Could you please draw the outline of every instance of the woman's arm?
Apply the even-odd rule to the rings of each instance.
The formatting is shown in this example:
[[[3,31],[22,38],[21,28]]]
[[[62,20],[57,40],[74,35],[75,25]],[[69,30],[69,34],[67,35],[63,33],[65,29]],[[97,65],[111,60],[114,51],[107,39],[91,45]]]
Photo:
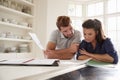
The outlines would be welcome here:
[[[99,60],[100,61],[113,63],[114,59],[109,55],[107,53],[103,54],[96,54],[98,53],[94,54],[90,53],[83,49],[79,51],[81,52],[79,53],[83,54],[77,58],[79,59],[83,59],[92,58],[94,60]]]

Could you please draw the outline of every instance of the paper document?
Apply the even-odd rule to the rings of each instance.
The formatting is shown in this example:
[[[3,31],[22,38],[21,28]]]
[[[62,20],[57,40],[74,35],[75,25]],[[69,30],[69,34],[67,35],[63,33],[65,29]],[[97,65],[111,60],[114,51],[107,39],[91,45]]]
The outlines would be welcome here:
[[[58,66],[59,64],[58,65],[59,61],[58,59],[36,59],[31,61],[30,61],[25,64],[28,65],[37,65],[40,66],[38,65],[49,66]]]
[[[45,50],[44,49],[40,41],[36,35],[35,33],[29,33],[29,34],[32,38],[34,41],[38,46],[41,50]]]
[[[106,68],[113,68],[117,65],[116,64],[106,63],[108,62],[95,61],[91,60],[87,62],[88,67],[89,66],[99,67],[103,68],[101,67]]]
[[[91,58],[84,60],[60,60],[60,65],[67,64],[68,65],[72,65],[76,64],[81,65],[86,64],[89,60],[90,62]]]
[[[58,66],[59,64],[59,60],[57,59],[10,59],[12,60],[8,60],[1,62],[0,61],[0,65],[7,65],[10,66],[8,65],[12,66],[10,65],[15,66]]]

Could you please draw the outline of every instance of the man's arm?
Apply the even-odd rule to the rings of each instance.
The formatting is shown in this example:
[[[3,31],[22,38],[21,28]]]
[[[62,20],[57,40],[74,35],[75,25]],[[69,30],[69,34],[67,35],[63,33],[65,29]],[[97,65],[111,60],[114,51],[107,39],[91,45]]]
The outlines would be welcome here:
[[[56,44],[52,42],[49,42],[47,46],[46,52],[45,50],[44,52],[47,58],[51,58],[64,59],[71,59],[74,55],[76,51],[77,53],[78,45],[80,44],[73,43],[73,45],[72,43],[70,47],[65,49],[55,50],[56,46]]]

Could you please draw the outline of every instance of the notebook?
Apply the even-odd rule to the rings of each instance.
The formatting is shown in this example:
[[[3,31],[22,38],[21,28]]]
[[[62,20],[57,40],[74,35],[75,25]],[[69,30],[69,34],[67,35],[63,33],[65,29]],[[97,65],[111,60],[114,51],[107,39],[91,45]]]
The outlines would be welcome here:
[[[106,63],[108,62],[95,61],[91,60],[86,63],[88,67],[89,66],[97,67],[106,68],[112,68],[116,67],[116,64]]]
[[[58,66],[59,64],[59,60],[57,59],[13,59],[9,60],[2,60],[0,61],[0,65],[4,65],[13,66]]]

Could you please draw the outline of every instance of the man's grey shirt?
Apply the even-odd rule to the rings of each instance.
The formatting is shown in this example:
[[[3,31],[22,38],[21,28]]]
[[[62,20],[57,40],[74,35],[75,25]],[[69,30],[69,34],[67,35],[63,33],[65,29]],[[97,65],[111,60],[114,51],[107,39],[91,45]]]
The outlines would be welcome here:
[[[56,49],[64,49],[70,47],[71,44],[74,43],[78,43],[78,45],[81,41],[81,35],[80,31],[76,30],[72,31],[74,32],[74,35],[70,38],[63,37],[65,36],[58,30],[54,30],[51,35],[50,38],[50,40],[48,41],[55,43],[56,45]]]

